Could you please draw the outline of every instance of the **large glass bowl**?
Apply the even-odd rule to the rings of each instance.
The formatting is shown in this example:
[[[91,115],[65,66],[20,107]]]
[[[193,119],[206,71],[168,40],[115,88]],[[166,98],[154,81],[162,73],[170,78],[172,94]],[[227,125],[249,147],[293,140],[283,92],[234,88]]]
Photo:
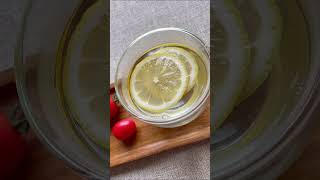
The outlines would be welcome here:
[[[81,9],[84,2],[91,3],[95,1],[69,0],[48,0],[44,1],[28,0],[23,24],[16,50],[15,67],[15,71],[17,87],[21,103],[26,116],[33,130],[47,147],[59,158],[65,161],[67,165],[81,174],[86,177],[94,179],[106,179],[108,176],[108,151],[102,151],[103,157],[99,155],[93,150],[85,139],[81,136],[72,122],[71,118],[62,107],[56,84],[56,62],[60,41],[64,33],[66,27],[76,10]]]

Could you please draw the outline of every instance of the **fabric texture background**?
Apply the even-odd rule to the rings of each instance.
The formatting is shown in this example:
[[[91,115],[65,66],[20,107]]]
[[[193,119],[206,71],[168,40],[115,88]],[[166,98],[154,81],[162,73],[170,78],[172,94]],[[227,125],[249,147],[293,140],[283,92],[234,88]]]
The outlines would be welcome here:
[[[4,85],[14,80],[13,73],[14,50],[18,32],[20,29],[24,7],[25,7],[25,0],[12,0],[8,1],[0,1],[0,86]]]
[[[154,0],[142,0],[138,1],[122,0],[111,0],[110,35],[110,53],[111,58],[110,67],[110,72],[111,82],[114,79],[116,66],[121,56],[130,43],[136,38],[146,32],[157,28],[168,27],[176,27],[188,30],[199,37],[209,46],[210,34],[210,0],[178,0],[174,1]],[[191,180],[202,180],[209,179],[210,173],[210,147],[209,140],[172,150],[120,166],[111,169],[112,180],[150,180],[155,179],[176,180],[180,179]]]
[[[14,52],[14,48],[18,32],[19,31],[25,4],[25,0],[12,0],[8,1],[0,1],[0,71],[5,70],[12,68],[13,64]]]

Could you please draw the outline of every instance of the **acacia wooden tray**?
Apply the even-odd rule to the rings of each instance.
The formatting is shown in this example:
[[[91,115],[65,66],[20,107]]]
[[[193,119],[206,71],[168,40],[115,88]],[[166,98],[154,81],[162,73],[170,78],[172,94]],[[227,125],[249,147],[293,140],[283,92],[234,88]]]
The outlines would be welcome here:
[[[150,125],[138,120],[135,120],[137,127],[137,133],[135,139],[126,144],[118,140],[111,134],[110,139],[110,167],[114,167],[125,163],[139,159],[181,146],[197,142],[206,139],[210,137],[210,109],[209,104],[204,111],[197,119],[190,123],[184,126],[175,128],[166,129],[157,127]],[[119,119],[130,117],[130,114],[122,107],[120,107]],[[114,94],[114,89],[110,89],[110,95]],[[111,125],[112,128],[112,122]]]

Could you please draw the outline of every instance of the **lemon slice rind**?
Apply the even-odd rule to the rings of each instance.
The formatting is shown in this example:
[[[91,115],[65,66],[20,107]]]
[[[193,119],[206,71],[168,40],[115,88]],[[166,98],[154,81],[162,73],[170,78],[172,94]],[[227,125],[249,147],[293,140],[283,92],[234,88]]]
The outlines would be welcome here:
[[[167,54],[153,54],[155,55],[148,56],[135,66],[130,78],[130,93],[135,103],[140,107],[145,110],[150,111],[148,112],[159,113],[163,112],[168,109],[169,109],[180,101],[188,87],[188,75],[184,62],[175,56]],[[181,73],[180,78],[181,83],[179,87],[177,87],[175,96],[169,101],[163,102],[162,104],[158,105],[153,105],[140,98],[139,93],[139,91],[137,90],[135,85],[137,81],[137,75],[142,69],[143,71],[143,67],[151,61],[160,58],[164,58],[171,61],[173,63],[174,63]]]
[[[251,0],[247,3],[251,3],[257,14],[260,19],[260,26],[257,31],[257,37],[255,41],[250,43],[253,48],[255,52],[252,58],[252,62],[249,73],[248,79],[245,90],[240,97],[238,103],[244,100],[248,97],[255,92],[255,91],[267,78],[272,68],[273,63],[277,58],[277,54],[280,47],[281,34],[282,30],[282,19],[279,8],[274,0],[262,0],[258,1],[254,0]],[[247,27],[250,28],[257,28],[255,27]],[[247,18],[246,21],[250,21]],[[248,13],[246,12],[240,12],[243,13]]]
[[[218,62],[219,52],[214,51],[213,54],[214,59],[213,66],[214,66],[213,71],[213,96],[212,117],[213,121],[211,124],[214,131],[219,128],[228,116],[233,110],[239,97],[243,91],[247,82],[248,70],[250,63],[250,50],[247,46],[249,41],[247,32],[246,32],[239,12],[234,5],[232,1],[228,0],[216,1],[214,5],[214,18],[224,29],[227,36],[224,40],[228,42],[228,48],[225,55],[225,62]],[[219,74],[215,71],[219,71],[219,63],[228,64],[228,69],[223,71],[226,75],[225,79],[221,80]],[[218,34],[213,34],[213,39],[216,39],[219,43],[221,37],[214,37]],[[222,83],[217,85],[217,81],[221,81]],[[215,51],[215,44],[213,44],[213,48]]]

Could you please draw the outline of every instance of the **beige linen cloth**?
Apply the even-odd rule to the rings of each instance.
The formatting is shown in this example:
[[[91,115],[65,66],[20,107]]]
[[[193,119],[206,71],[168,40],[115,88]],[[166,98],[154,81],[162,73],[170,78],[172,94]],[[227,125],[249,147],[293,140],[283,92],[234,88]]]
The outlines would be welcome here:
[[[130,43],[137,37],[148,31],[158,28],[165,27],[176,27],[185,29],[195,34],[203,40],[208,47],[210,36],[210,0],[178,0],[174,1],[154,0],[140,0],[136,1],[128,0],[112,0],[110,10],[111,17],[110,18],[110,40],[111,52],[110,72],[111,82],[113,82],[116,66],[122,54]],[[111,169],[111,180],[150,180],[154,179],[173,180],[202,180],[209,179],[210,173],[210,148],[209,139],[201,142],[172,150],[123,165]]]

